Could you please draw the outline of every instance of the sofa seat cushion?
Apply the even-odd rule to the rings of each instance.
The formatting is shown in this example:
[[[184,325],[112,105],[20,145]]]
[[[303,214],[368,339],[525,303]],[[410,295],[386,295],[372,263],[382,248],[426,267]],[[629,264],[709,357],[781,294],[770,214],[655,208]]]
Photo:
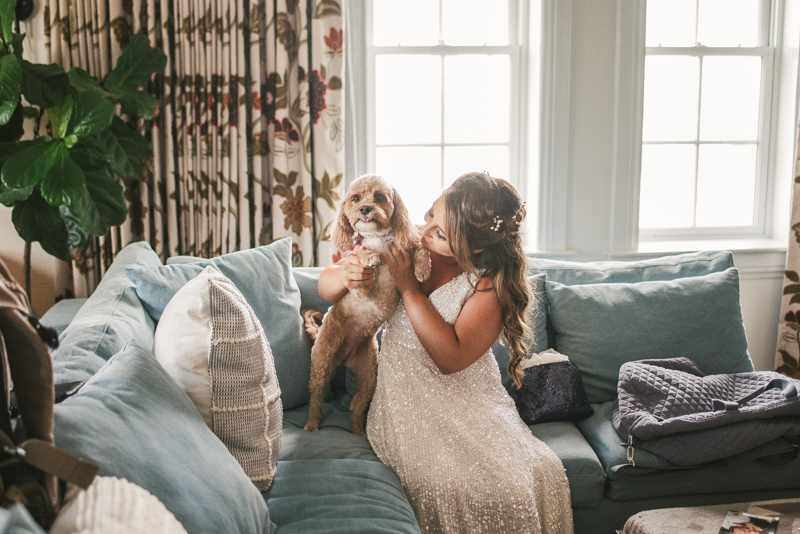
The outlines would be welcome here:
[[[229,451],[207,426],[188,397],[147,350],[130,343],[89,380],[77,393],[56,406],[54,410],[54,431],[56,447],[100,466],[100,475],[123,478],[145,489],[159,499],[175,516],[189,533],[269,533],[274,529],[261,494]]]
[[[135,287],[125,274],[125,269],[129,267],[156,268],[162,265],[161,260],[147,242],[136,242],[128,245],[118,254],[92,295],[83,305],[60,336],[60,345],[52,354],[55,384],[87,380],[103,366],[109,358],[120,351],[128,341],[135,340],[142,346],[149,349],[152,345],[155,326],[154,321],[145,310],[135,291]]]
[[[323,407],[319,431],[309,432],[304,429],[308,413],[308,405],[284,411],[282,441],[281,449],[278,461],[317,459],[356,459],[380,462],[366,439],[352,433],[349,410],[342,405],[341,398],[348,395],[341,390],[335,399],[325,403]]]
[[[194,262],[175,263],[153,268],[133,267],[125,270],[128,276],[135,284],[137,294],[154,320],[158,321],[168,302],[186,283],[196,277],[206,267],[211,265],[229,279],[245,297],[261,323],[272,351],[281,392],[281,399],[285,409],[307,404],[309,398],[310,356],[311,342],[303,327],[303,320],[300,314],[301,302],[300,291],[292,273],[291,260],[291,238],[284,238],[265,246],[244,250]]]
[[[611,421],[614,402],[593,404],[595,415],[575,423],[596,453],[607,476],[606,497],[617,500],[642,499],[665,496],[705,493],[723,493],[800,488],[800,456],[787,464],[778,466],[766,465],[757,461],[744,462],[736,465],[677,470],[655,469],[642,470],[626,468],[617,473],[612,471],[613,466],[627,464],[625,440],[616,433]],[[639,449],[634,449],[634,461],[640,466],[651,466],[668,464],[658,456]]]
[[[551,422],[532,425],[528,425],[532,434],[550,447],[556,454],[564,466],[569,482],[573,508],[588,508],[596,506],[603,499],[606,480],[606,474],[596,454],[573,422]]]
[[[414,514],[398,478],[391,469],[382,463],[355,459],[311,459],[307,460],[279,461],[276,474],[272,488],[264,494],[269,506],[271,518],[278,526],[278,534],[300,533],[305,534],[323,533],[330,534],[341,534],[420,533]]]

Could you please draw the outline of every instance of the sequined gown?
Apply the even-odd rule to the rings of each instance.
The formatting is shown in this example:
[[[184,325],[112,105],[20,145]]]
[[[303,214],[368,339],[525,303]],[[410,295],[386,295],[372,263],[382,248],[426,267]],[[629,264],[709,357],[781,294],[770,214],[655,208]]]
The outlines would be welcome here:
[[[447,376],[440,372],[418,340],[401,300],[384,331],[379,359],[378,383],[368,416],[367,429],[368,439],[379,458],[396,472],[404,487],[423,533],[573,533],[569,486],[562,464],[550,448],[534,437],[519,417],[514,404],[502,385],[498,365],[490,350],[466,369]],[[474,291],[465,272],[433,292],[429,299],[437,311],[449,324],[454,324],[464,303]]]

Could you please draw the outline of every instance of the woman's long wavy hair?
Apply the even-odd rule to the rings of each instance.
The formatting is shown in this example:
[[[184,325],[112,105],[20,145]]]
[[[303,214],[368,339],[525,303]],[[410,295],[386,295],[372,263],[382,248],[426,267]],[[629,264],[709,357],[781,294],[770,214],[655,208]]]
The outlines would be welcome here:
[[[527,280],[527,262],[522,246],[520,227],[526,213],[524,205],[515,189],[505,180],[494,178],[486,173],[473,172],[460,176],[443,194],[445,208],[446,232],[450,249],[461,268],[474,274],[482,273],[492,278],[494,291],[500,303],[502,312],[503,333],[511,354],[508,365],[508,371],[517,388],[521,387],[520,361],[527,355],[527,345],[531,334],[527,319],[527,312],[533,298]]]

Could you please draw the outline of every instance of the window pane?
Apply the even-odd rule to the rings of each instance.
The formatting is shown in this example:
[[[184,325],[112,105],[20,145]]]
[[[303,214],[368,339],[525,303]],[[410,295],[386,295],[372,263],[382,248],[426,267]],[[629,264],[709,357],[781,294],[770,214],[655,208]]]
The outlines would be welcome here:
[[[381,144],[412,143],[439,143],[441,138],[441,60],[439,56],[407,55],[377,55],[376,60],[376,143]]]
[[[689,227],[693,226],[695,159],[696,145],[643,145],[642,150],[642,161],[640,195],[640,211],[639,222],[640,228],[670,228]]]
[[[439,7],[438,2],[429,0],[374,0],[374,14],[373,41],[376,46],[390,46],[403,45],[407,46],[436,45],[439,39]]]
[[[712,57],[703,58],[703,73],[700,124],[700,140],[744,140],[753,141],[758,138],[758,129],[761,77],[761,57],[716,56]]]
[[[472,46],[491,45],[508,45],[508,0],[442,0],[442,38],[445,44],[450,45]],[[405,2],[397,1],[401,5]]]
[[[698,167],[697,208],[697,226],[747,226],[753,224],[756,167],[757,153],[756,145],[700,145]]]
[[[444,187],[448,187],[454,180],[464,173],[476,171],[487,172],[495,177],[508,179],[508,146],[459,146],[457,147],[446,147],[444,151]]]
[[[376,148],[376,173],[380,175],[396,188],[403,200],[414,223],[424,223],[424,215],[441,193],[442,189],[441,174],[441,149],[437,147],[394,147],[390,148]]]
[[[700,59],[695,57],[675,56],[647,56],[645,61],[644,107],[643,114],[643,141],[696,141],[697,131],[697,113],[698,107]]]
[[[507,55],[461,55],[445,57],[445,143],[456,143],[508,142],[509,137],[510,93],[510,61]]]
[[[699,0],[698,21],[698,42],[706,46],[715,47],[751,47],[758,46],[759,0]]]
[[[696,0],[648,0],[646,7],[646,46],[656,47],[661,46],[694,46],[696,38]]]

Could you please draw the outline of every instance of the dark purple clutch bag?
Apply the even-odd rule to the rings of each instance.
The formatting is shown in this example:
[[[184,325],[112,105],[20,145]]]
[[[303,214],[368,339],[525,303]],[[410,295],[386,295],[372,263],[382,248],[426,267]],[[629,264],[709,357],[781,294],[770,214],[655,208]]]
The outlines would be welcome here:
[[[519,413],[524,422],[529,425],[539,423],[559,421],[575,421],[591,416],[594,412],[588,401],[583,385],[579,370],[574,364],[568,361],[561,361],[531,366],[524,370],[524,375],[521,388],[518,393],[517,406]]]

